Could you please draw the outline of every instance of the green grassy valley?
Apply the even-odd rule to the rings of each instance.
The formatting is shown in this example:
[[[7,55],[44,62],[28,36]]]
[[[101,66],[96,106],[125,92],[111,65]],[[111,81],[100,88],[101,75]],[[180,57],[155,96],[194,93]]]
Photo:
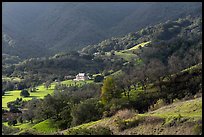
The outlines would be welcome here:
[[[154,8],[156,3],[144,4],[139,4],[137,10],[133,8],[135,5],[127,4],[124,13],[118,9],[120,4],[113,6],[113,2],[103,14],[94,14],[95,10],[102,12],[103,8],[96,7],[81,3],[77,4],[75,2],[63,6],[63,3],[51,6],[46,8],[37,4],[30,8],[38,7],[44,14],[38,17],[38,11],[25,13],[3,23],[13,22],[17,18],[37,19],[32,29],[25,25],[25,33],[27,28],[32,33],[23,38],[24,32],[20,30],[26,21],[10,28],[5,26],[12,26],[12,24],[3,24],[4,28],[2,37],[4,51],[2,61],[2,135],[202,135],[202,14],[198,3],[172,4],[176,7],[168,6],[169,2],[166,7],[161,2],[158,11]],[[126,26],[132,28],[136,27],[136,30],[130,29],[126,34],[113,37],[114,33],[120,34],[127,31],[121,30]],[[51,16],[46,16],[49,12],[53,15],[59,15],[60,22],[54,18],[55,22],[52,21]],[[38,22],[43,21],[42,26],[38,28]],[[138,11],[129,16],[125,15],[134,11]],[[56,25],[62,24],[63,31]],[[71,28],[76,29],[75,25],[79,25],[76,30],[70,31]],[[36,33],[39,31],[35,28],[41,29],[43,33]],[[62,17],[63,9],[67,15]],[[113,18],[117,20],[111,21],[106,18]],[[45,26],[45,20],[51,24]],[[136,17],[137,22],[131,21]],[[67,6],[72,10],[65,10]],[[140,25],[148,20],[147,24]],[[12,5],[18,9],[17,4]],[[119,11],[124,14],[116,14]],[[162,13],[157,17],[156,13]],[[76,19],[75,15],[81,15]],[[10,12],[4,14],[6,17]],[[80,13],[74,14],[77,10]],[[108,14],[111,10],[114,13]],[[3,7],[8,9],[8,5]],[[177,12],[179,8],[182,12]],[[119,25],[114,25],[117,21]],[[14,28],[19,26],[19,30]],[[41,16],[46,18],[42,20]],[[102,7],[106,5],[104,2]],[[143,14],[147,10],[147,14]],[[31,20],[30,24],[34,24]]]

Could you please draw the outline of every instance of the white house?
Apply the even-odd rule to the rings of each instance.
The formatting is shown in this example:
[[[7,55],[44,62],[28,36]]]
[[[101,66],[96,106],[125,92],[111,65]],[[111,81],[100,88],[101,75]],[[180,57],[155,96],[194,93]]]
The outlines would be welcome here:
[[[88,77],[84,74],[86,73],[80,73],[78,74],[77,74],[75,79],[73,80],[76,81],[83,80],[83,81],[88,79]]]

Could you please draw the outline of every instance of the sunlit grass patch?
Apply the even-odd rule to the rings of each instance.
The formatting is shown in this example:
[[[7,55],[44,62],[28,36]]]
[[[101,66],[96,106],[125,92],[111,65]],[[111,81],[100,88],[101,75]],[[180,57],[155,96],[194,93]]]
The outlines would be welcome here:
[[[52,125],[54,125],[51,120],[47,119],[47,120],[41,122],[33,126],[32,129],[36,130],[37,132],[48,133],[52,133],[57,131],[58,129],[57,128]]]
[[[22,98],[24,100],[31,100],[33,98],[44,98],[44,96],[46,96],[48,94],[52,94],[54,90],[54,86],[56,85],[52,84],[51,86],[52,87],[47,89],[43,86],[45,85],[41,85],[35,88],[37,89],[36,92],[30,92],[29,91],[30,95],[29,97],[21,97],[20,94],[21,90],[6,91],[4,96],[2,96],[2,108],[7,109],[8,109],[7,107],[7,103],[13,101],[15,101],[17,97],[18,98]]]
[[[151,42],[152,41],[146,41],[148,42],[144,42],[137,45],[131,48],[126,50],[126,51],[131,50],[136,50],[140,48],[141,47],[143,47]]]
[[[119,51],[115,51],[115,55],[119,57],[119,58],[123,58],[124,60],[129,61],[132,59],[137,58],[137,55],[130,53],[126,53],[122,51],[117,52]]]
[[[91,83],[94,81],[92,80],[79,81],[69,80],[64,80],[66,81],[62,81],[61,84],[64,84],[70,86],[76,86],[74,85],[78,86],[81,86],[85,84]]]
[[[21,130],[30,128],[35,124],[32,124],[29,122],[25,123],[20,124],[22,123],[17,123],[14,127],[21,129]]]
[[[194,118],[198,118],[198,119],[202,118],[202,98],[197,98],[197,99],[181,102],[174,103],[166,106],[154,111],[146,113],[146,115],[158,116],[161,117],[165,118],[170,117],[174,117],[179,115],[185,117]]]

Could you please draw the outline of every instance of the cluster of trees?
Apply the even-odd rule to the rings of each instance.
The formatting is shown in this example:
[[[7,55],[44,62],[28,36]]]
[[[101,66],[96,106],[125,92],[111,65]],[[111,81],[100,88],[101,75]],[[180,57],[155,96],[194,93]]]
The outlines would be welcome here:
[[[2,54],[2,65],[7,65],[16,64],[20,62],[22,60],[17,56],[13,56],[6,54]]]
[[[105,77],[101,75],[97,75],[96,77],[95,75],[94,82],[102,82],[104,78]]]
[[[34,77],[30,76],[32,77],[24,77],[26,78],[18,82],[14,81],[10,80],[12,81],[2,81],[2,90],[3,92],[8,91],[17,90],[21,90],[30,88],[31,93],[32,92],[35,91],[35,87],[40,84],[42,83],[42,81],[38,79],[36,78],[38,77]]]
[[[34,98],[31,100],[26,102],[21,99],[17,99],[16,101],[8,103],[8,107],[11,108],[15,108],[16,110],[15,114],[16,112],[20,113],[19,108],[21,108],[25,109],[22,113],[22,114],[15,118],[8,121],[15,121],[23,123],[23,122],[28,121],[32,123],[34,122],[34,120],[38,122],[48,119],[50,119],[56,127],[57,127],[61,129],[69,128],[67,127],[78,125],[82,123],[100,119],[102,116],[102,106],[103,106],[99,101],[101,84],[90,83],[92,84],[87,84],[81,87],[60,87],[60,86],[55,90],[53,95],[48,94],[44,99],[34,99]],[[11,110],[9,111],[14,113],[14,112],[15,111]]]
[[[97,61],[99,60],[92,60],[92,57],[88,55],[80,55],[79,53],[75,52],[71,52],[71,53],[55,55],[55,56],[48,58],[36,58],[28,59],[22,62],[21,62],[17,65],[4,66],[1,74],[10,77],[18,77],[25,80],[22,82],[27,88],[33,85],[37,85],[44,82],[51,80],[52,81],[56,79],[61,80],[63,80],[65,75],[75,75],[79,73],[80,72],[84,72],[92,74],[94,74],[98,73],[103,70],[104,66],[105,66],[103,61],[99,62]]]
[[[124,95],[127,99],[128,106],[136,109],[140,112],[147,111],[151,104],[160,98],[164,98],[169,104],[173,99],[177,98],[181,99],[187,96],[195,95],[200,90],[200,86],[202,83],[202,76],[201,78],[202,70],[202,64],[197,64],[195,69],[191,72],[185,71],[181,71],[191,66],[186,67],[186,63],[183,60],[176,56],[172,55],[168,60],[166,64],[157,58],[152,58],[148,60],[148,62],[143,61],[143,62],[134,66],[130,64],[127,68],[123,70],[123,73],[117,76],[113,77],[109,77],[105,79],[102,89],[101,100],[104,105],[109,104],[114,100],[121,100]],[[140,87],[145,92],[141,93],[135,93]],[[202,63],[199,61],[195,63]],[[154,92],[150,91],[154,89]]]
[[[17,100],[13,101],[7,103],[7,107],[9,108],[9,112],[16,113],[21,113],[21,112],[20,108],[21,110],[25,105],[26,102],[21,99],[23,98],[17,98],[15,99]]]

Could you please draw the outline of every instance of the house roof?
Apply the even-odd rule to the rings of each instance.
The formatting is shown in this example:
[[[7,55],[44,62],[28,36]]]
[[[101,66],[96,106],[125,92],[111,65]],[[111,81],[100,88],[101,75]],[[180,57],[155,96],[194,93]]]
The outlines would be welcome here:
[[[85,73],[79,73],[78,76],[85,76]]]

